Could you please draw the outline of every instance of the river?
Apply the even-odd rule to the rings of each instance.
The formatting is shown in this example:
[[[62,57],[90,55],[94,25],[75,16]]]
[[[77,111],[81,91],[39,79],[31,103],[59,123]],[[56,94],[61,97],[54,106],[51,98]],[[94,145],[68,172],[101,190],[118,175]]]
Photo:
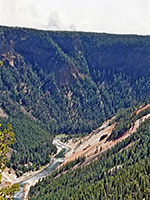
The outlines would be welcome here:
[[[40,180],[49,175],[54,171],[58,168],[57,167],[61,165],[65,160],[65,158],[53,158],[51,164],[47,167],[41,171],[37,174],[27,179],[26,180],[19,183],[20,185],[20,191],[15,193],[13,197],[14,200],[23,200],[24,198],[24,185],[28,183],[31,183],[29,184],[33,185],[39,181]],[[62,147],[60,148],[65,149],[64,156],[65,154],[69,149],[69,148],[61,143],[60,143],[58,138],[55,138],[53,142],[57,147]]]

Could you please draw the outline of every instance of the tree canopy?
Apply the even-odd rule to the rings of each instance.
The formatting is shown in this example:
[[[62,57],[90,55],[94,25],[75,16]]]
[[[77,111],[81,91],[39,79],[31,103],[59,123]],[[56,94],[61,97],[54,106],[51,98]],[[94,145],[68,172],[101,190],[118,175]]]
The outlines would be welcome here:
[[[0,67],[4,66],[3,65],[3,61],[0,61]]]
[[[9,150],[10,145],[12,145],[14,143],[15,139],[15,135],[12,131],[12,128],[10,124],[9,123],[5,129],[0,131],[0,183],[2,178],[2,173],[6,166],[7,160],[8,162],[7,158],[7,154]],[[13,184],[15,185],[9,186],[0,190],[0,200],[7,199],[12,199],[12,195],[15,194],[13,193],[19,190],[19,185],[17,184]],[[1,124],[0,126],[1,128]]]

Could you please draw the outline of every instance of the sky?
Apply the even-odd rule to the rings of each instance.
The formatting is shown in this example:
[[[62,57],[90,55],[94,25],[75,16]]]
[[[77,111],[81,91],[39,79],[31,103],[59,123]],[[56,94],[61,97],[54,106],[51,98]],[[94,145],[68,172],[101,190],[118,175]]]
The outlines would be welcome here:
[[[48,30],[58,30],[77,31],[100,32],[124,34],[150,35],[150,0],[0,0],[0,25],[13,26],[34,28]]]

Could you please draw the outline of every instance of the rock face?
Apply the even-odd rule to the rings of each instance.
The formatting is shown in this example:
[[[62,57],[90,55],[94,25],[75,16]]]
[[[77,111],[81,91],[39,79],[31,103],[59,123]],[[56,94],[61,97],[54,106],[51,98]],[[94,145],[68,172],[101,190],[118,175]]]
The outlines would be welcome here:
[[[24,192],[24,200],[28,200],[28,195],[30,188],[30,183],[26,183],[23,190]]]
[[[0,185],[0,189],[6,187],[8,187],[6,186],[12,184],[17,181],[16,180],[17,177],[13,169],[5,168],[3,172],[2,173],[2,183]]]

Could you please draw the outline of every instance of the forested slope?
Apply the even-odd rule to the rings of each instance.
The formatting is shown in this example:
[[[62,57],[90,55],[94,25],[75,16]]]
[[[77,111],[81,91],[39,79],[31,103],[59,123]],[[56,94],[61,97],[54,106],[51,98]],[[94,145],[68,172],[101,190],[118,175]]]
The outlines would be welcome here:
[[[0,59],[4,61],[4,65],[0,72],[1,78],[0,84],[1,90],[1,107],[5,110],[7,114],[13,115],[14,112],[22,106],[28,114],[31,117],[47,124],[47,129],[53,134],[64,132],[69,133],[76,133],[89,132],[94,128],[98,126],[106,119],[114,115],[118,109],[134,105],[148,97],[150,93],[149,82],[150,69],[149,65],[150,57],[150,37],[117,35],[69,32],[60,32],[40,31],[28,29],[12,28],[0,27]]]
[[[3,62],[3,66],[0,69],[0,107],[8,114],[8,119],[1,119],[2,124],[9,122],[13,124],[14,131],[16,131],[16,143],[14,147],[17,152],[25,152],[18,155],[21,158],[24,153],[25,160],[33,162],[38,165],[46,163],[46,156],[50,152],[57,150],[48,141],[52,140],[51,135],[62,133],[71,134],[81,134],[88,133],[92,130],[98,127],[107,119],[115,115],[118,109],[133,106],[145,100],[150,94],[150,37],[146,36],[99,34],[93,33],[40,31],[32,29],[18,28],[0,27],[0,58]],[[37,146],[39,146],[38,153],[35,157],[45,158],[41,159],[40,163],[35,162],[32,155]],[[39,144],[48,146],[47,154],[42,149]],[[34,149],[29,142],[33,137]]]
[[[98,159],[92,162],[88,165],[79,167],[79,165],[77,169],[70,170],[65,173],[62,173],[68,168],[65,166],[63,167],[30,189],[30,199],[54,199],[64,199],[68,200],[75,199],[110,199],[114,200],[123,199],[144,199],[148,200],[150,197],[150,185],[149,180],[150,166],[150,162],[149,158],[150,154],[150,119],[148,119],[143,123],[142,123],[138,130],[129,137],[123,141],[117,144],[112,148],[101,154]],[[124,129],[121,130],[124,132]]]

